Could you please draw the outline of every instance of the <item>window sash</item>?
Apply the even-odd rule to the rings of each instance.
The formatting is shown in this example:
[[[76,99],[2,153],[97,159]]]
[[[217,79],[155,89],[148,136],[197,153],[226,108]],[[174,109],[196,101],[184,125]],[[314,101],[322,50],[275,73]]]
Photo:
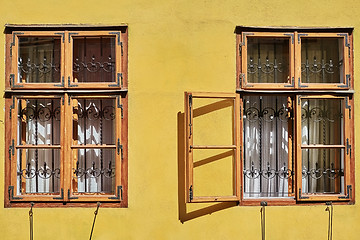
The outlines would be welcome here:
[[[350,200],[349,195],[349,189],[347,189],[347,185],[351,185],[350,176],[351,176],[350,169],[350,161],[351,161],[349,152],[347,148],[346,141],[351,144],[350,126],[350,115],[348,103],[348,97],[344,96],[344,97],[332,95],[321,95],[301,96],[299,95],[296,100],[297,104],[296,118],[297,138],[297,169],[296,173],[297,185],[297,201],[346,201]],[[302,144],[302,139],[301,108],[301,104],[302,100],[308,100],[310,99],[339,99],[343,100],[343,104],[342,108],[343,114],[343,127],[342,131],[344,142],[344,144],[336,145],[310,144]],[[302,162],[302,155],[304,149],[317,149],[321,150],[332,149],[343,149],[344,169],[344,194],[330,193],[303,193],[301,187],[302,189],[302,173],[303,169]]]
[[[185,118],[186,140],[187,171],[187,202],[207,202],[230,201],[240,201],[240,133],[241,124],[239,120],[240,118],[240,99],[237,94],[223,93],[205,93],[185,92]],[[233,100],[233,105],[234,117],[232,125],[233,125],[233,144],[227,145],[194,145],[193,128],[194,117],[193,100],[199,98],[209,99],[213,98],[218,99],[229,99]],[[201,149],[206,152],[213,149],[229,149],[234,151],[233,167],[234,173],[228,173],[233,175],[233,195],[229,196],[195,196],[196,190],[196,185],[194,185],[194,168],[193,155],[194,151]]]

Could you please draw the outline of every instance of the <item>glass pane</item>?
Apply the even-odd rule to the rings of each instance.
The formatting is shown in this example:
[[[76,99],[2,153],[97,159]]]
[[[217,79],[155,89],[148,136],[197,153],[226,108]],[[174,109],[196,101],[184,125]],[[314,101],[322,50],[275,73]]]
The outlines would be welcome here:
[[[61,37],[19,37],[19,48],[18,71],[18,83],[47,83],[60,82],[61,70],[60,62],[61,56],[60,57],[61,45]]]
[[[60,124],[61,114],[60,103],[60,99],[18,99],[18,145],[30,144],[37,145],[41,144],[56,145],[60,145]]]
[[[343,145],[344,143],[343,131],[344,127],[343,112],[343,99],[303,99],[301,102],[302,110],[301,108],[302,134],[302,144],[315,144],[338,145]]]
[[[234,182],[235,178],[234,173],[235,175],[235,156],[234,158],[235,151],[226,149],[205,149],[207,150],[199,149],[194,149],[193,156],[193,191],[194,197],[215,196],[235,196],[235,187]]]
[[[289,50],[289,38],[278,38],[252,37],[248,37],[247,50],[247,81],[251,83],[290,83],[290,74],[289,61],[290,57]]]
[[[73,72],[74,82],[115,82],[115,37],[83,37],[81,38],[74,38],[73,44]]]
[[[344,193],[344,149],[302,149],[302,193]]]
[[[301,83],[343,83],[344,69],[344,62],[343,38],[301,38],[301,72],[302,70],[301,79]]]
[[[103,193],[114,194],[115,190],[115,149],[77,149],[78,159],[73,167],[73,186],[75,187],[74,192],[83,193],[96,193],[100,192]]]
[[[116,110],[115,99],[78,99],[78,105],[74,107],[73,123],[74,129],[74,140],[78,140],[78,144],[115,144],[116,128]]]
[[[292,154],[289,150],[289,119],[290,113],[288,112],[287,105],[288,98],[285,96],[244,96],[244,103],[243,125],[244,145],[244,197],[287,197],[290,189],[291,190],[294,183],[291,177],[294,173],[290,170],[293,168],[293,161],[289,167],[289,155]]]
[[[17,180],[18,186],[18,194],[31,193],[60,193],[60,149],[23,149],[17,151],[17,168],[18,176]]]
[[[224,145],[228,146],[234,144],[234,121],[235,123],[234,114],[234,99],[205,98],[193,98],[193,129],[193,145]]]

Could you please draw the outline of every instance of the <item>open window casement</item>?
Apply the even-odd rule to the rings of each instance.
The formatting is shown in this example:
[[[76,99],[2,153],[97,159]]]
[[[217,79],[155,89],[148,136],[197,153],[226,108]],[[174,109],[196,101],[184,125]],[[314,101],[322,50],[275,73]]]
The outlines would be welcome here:
[[[187,178],[187,202],[207,202],[240,201],[240,127],[240,99],[237,94],[229,93],[209,93],[185,92],[186,140]]]
[[[351,89],[351,77],[350,68],[351,50],[349,34],[345,33],[296,33],[295,53],[296,57],[295,63],[296,67],[296,85],[298,88],[313,89]]]
[[[344,97],[331,95],[313,95],[309,96],[298,96],[297,101],[297,107],[296,119],[298,136],[297,139],[297,189],[298,193],[297,198],[298,201],[333,201],[350,200],[352,188],[350,180],[351,142],[350,107],[348,97]]]

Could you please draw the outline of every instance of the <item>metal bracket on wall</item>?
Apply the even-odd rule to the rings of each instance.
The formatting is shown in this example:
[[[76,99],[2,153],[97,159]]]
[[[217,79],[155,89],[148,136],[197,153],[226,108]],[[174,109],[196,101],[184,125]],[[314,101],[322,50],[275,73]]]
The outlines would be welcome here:
[[[300,195],[302,194],[301,188],[299,188],[299,199],[309,199],[309,197]]]
[[[64,200],[64,192],[62,187],[61,190],[60,197],[55,197],[52,199],[57,200]]]
[[[341,196],[337,198],[341,199],[351,199],[352,189],[352,185],[347,185],[347,195],[345,196]]]
[[[70,189],[68,189],[68,199],[78,199],[78,197],[71,197],[70,194]]]
[[[191,184],[189,191],[189,198],[191,202],[193,199],[193,188]]]

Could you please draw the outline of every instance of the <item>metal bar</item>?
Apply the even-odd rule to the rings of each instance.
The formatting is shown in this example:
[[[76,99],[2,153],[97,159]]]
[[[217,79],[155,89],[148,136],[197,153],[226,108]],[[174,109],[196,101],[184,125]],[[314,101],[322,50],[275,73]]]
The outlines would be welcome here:
[[[315,144],[312,144],[308,145],[301,145],[301,148],[304,149],[314,149],[323,148],[330,149],[337,148],[341,148],[345,149],[347,147],[344,145],[327,145]]]
[[[236,149],[236,145],[221,145],[217,146],[211,145],[194,145],[189,147],[192,149]]]
[[[82,144],[80,145],[74,145],[70,147],[73,149],[115,149],[116,147],[116,145],[105,145],[101,144],[103,145],[97,144]]]
[[[86,117],[82,118],[84,119],[84,128],[83,132],[84,138],[84,143],[82,144],[86,145]],[[85,173],[84,176],[85,180],[84,178],[84,191],[87,192],[87,173]],[[87,169],[87,164],[86,160],[87,162],[86,153],[86,147],[84,150],[84,169]],[[86,111],[86,99],[84,99],[84,103],[83,107],[85,113]]]
[[[262,170],[262,117],[259,117],[259,169]],[[260,106],[259,107],[261,113],[262,111],[262,96],[259,97],[259,102]],[[260,192],[262,192],[262,178],[260,178]]]
[[[93,239],[92,238],[92,236],[93,232],[96,219],[96,217],[98,213],[99,208],[101,204],[100,202],[97,202],[97,207],[94,213],[94,218],[91,231],[89,240]]]
[[[278,124],[279,118],[276,118],[275,123],[276,132],[275,137],[275,154],[276,168],[276,172],[278,172],[279,168],[278,147],[279,147],[278,142]],[[275,179],[276,182],[275,189],[276,192],[279,192],[279,178],[278,175]],[[275,102],[275,109],[278,110],[278,99],[276,95]]]
[[[307,122],[307,142],[310,143],[310,120],[308,117]],[[308,169],[307,167],[308,171],[310,168],[310,151],[307,151],[308,158],[307,161]],[[311,184],[310,183],[310,179],[311,179],[309,175],[307,177],[307,181],[308,189],[307,187],[308,192],[309,192]],[[304,100],[308,102],[307,107],[307,112],[309,112],[310,108],[310,101],[308,100]],[[299,191],[299,195],[301,194],[300,189]],[[299,98],[299,100],[301,104],[301,100]]]
[[[35,118],[35,145],[39,144],[38,143],[38,118]],[[38,150],[36,147],[35,152],[35,170],[37,174],[38,171]],[[36,192],[38,192],[38,186],[39,182],[38,175],[36,174]],[[35,112],[38,112],[38,100],[35,100]]]
[[[25,144],[27,145],[18,145],[17,144],[16,149],[60,149],[61,147],[61,145],[47,145],[43,144],[35,145],[31,145]]]
[[[54,142],[54,117],[52,117],[51,120],[51,143],[53,146]],[[52,155],[51,166],[52,170],[54,170],[54,165],[55,167],[54,160],[54,149],[50,150],[52,151]],[[52,179],[52,191],[55,192],[55,177],[53,174]],[[54,112],[54,102],[55,101],[51,100],[51,111]]]
[[[100,143],[102,146],[103,142],[103,116],[101,116],[100,119]],[[100,169],[103,170],[103,149],[100,149]],[[103,190],[103,175],[101,175],[100,184],[100,188],[102,192]],[[100,108],[102,112],[102,99],[100,99]],[[102,51],[102,46],[101,48],[101,53]],[[102,39],[101,37],[101,41],[102,43]]]

